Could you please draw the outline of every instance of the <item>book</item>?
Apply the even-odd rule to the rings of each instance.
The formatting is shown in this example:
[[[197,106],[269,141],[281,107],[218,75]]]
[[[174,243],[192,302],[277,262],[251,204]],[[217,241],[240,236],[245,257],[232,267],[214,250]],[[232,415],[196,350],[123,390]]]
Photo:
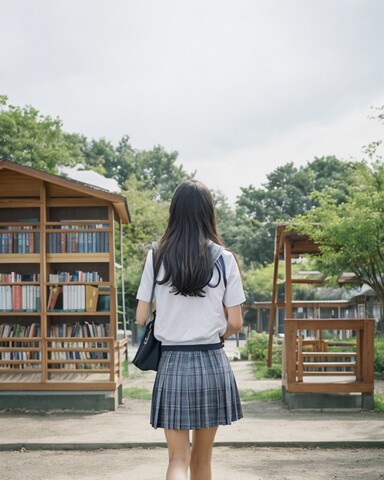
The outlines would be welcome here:
[[[48,306],[48,310],[53,310],[58,308],[59,307],[58,303],[59,297],[62,292],[62,287],[60,286],[51,286],[49,287],[50,293],[49,291]]]
[[[86,285],[86,311],[89,312],[96,312],[97,308],[98,298],[98,287],[97,287],[90,285]]]

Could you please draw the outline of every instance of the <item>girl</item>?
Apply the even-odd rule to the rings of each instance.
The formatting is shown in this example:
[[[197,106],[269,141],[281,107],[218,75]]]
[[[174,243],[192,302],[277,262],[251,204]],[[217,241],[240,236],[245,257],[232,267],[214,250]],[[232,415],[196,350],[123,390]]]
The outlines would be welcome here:
[[[217,230],[212,196],[204,184],[195,180],[188,180],[178,186],[171,202],[168,226],[155,252],[155,266],[151,250],[148,254],[137,296],[138,302],[136,316],[137,323],[142,324],[146,322],[154,279],[154,271],[157,271],[155,293],[156,307],[155,335],[162,343],[162,353],[153,389],[151,413],[151,425],[155,428],[164,428],[169,454],[169,461],[166,480],[185,480],[190,467],[190,480],[211,480],[211,460],[214,438],[219,425],[227,425],[243,417],[237,387],[230,364],[222,348],[224,339],[239,331],[242,325],[241,305],[245,300],[238,266],[233,254],[223,248]],[[189,431],[192,431],[192,449],[190,445]]]

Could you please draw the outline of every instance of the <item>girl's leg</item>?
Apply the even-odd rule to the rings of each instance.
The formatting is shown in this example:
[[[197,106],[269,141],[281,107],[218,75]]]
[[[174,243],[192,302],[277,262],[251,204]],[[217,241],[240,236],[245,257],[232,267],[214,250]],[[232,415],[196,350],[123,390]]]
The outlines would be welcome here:
[[[218,427],[217,426],[209,428],[196,430],[193,431],[192,442],[192,450],[190,466],[190,471],[191,473],[190,480],[211,480],[212,476],[211,469],[211,461],[213,444]]]
[[[169,462],[167,471],[166,480],[187,480],[187,474],[191,456],[190,455],[189,430],[174,430],[166,429],[164,430],[168,448]]]

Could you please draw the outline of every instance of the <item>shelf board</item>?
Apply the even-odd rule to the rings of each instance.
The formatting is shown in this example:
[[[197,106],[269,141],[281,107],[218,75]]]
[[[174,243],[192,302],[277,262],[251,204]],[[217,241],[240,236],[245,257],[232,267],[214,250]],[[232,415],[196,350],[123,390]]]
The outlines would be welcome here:
[[[39,253],[35,253],[37,254],[0,254],[0,263],[24,263],[22,264],[29,263],[40,263],[41,259],[41,257]]]
[[[110,257],[108,252],[104,253],[50,253],[46,255],[46,261],[49,263],[86,263],[91,262],[105,263],[109,262]]]

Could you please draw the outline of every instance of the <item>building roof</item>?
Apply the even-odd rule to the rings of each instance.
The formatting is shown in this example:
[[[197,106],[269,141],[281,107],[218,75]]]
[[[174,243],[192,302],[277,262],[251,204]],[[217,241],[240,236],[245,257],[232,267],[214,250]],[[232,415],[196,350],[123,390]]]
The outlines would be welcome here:
[[[2,188],[2,192],[0,192],[0,197],[16,197],[25,196],[28,190],[31,196],[37,193],[36,188],[33,191],[33,186],[27,178],[24,183],[25,191],[21,192],[15,192],[12,185],[15,175],[28,177],[48,183],[51,187],[52,194],[63,197],[70,191],[80,197],[88,197],[98,198],[106,201],[112,203],[117,217],[125,224],[130,223],[130,216],[126,197],[120,194],[113,193],[100,187],[58,175],[46,172],[27,166],[18,164],[9,160],[0,160],[0,173],[9,173],[9,181],[8,188]]]

